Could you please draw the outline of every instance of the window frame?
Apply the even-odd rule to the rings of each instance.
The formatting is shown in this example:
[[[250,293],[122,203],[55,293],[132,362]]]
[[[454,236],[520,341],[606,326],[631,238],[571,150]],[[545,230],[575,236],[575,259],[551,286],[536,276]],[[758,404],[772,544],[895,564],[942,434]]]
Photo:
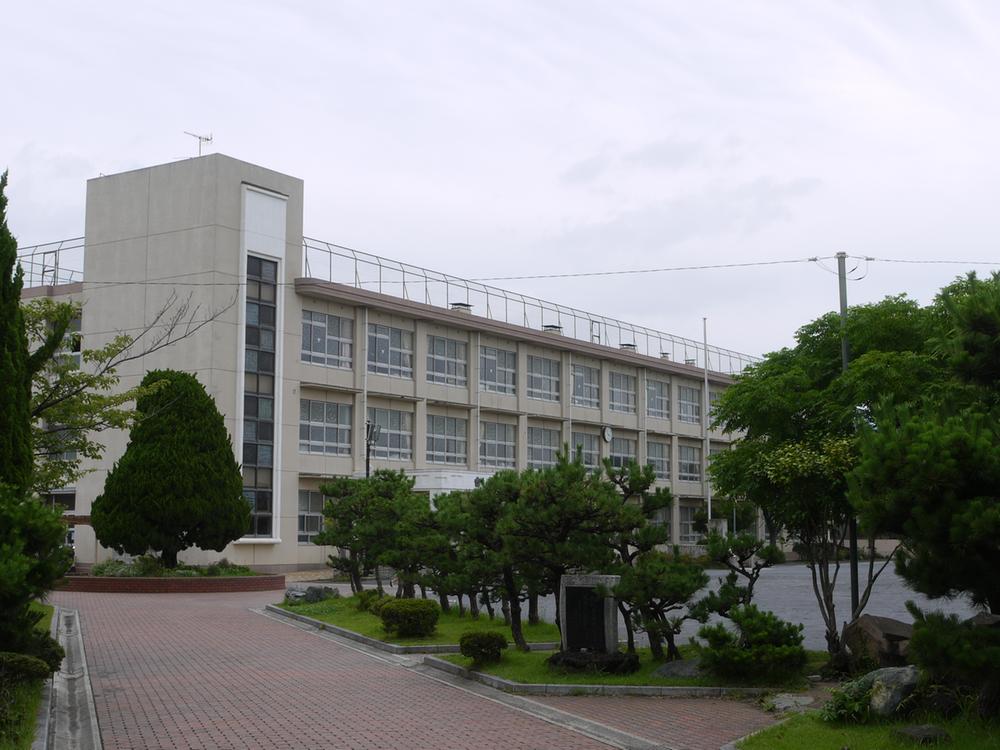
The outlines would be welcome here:
[[[498,421],[481,419],[479,434],[479,466],[495,468],[516,468],[517,456],[517,425]],[[493,456],[489,455],[491,446]],[[505,454],[501,457],[501,451]],[[492,431],[492,436],[488,435]]]
[[[300,397],[299,422],[299,453],[335,456],[352,456],[353,424],[353,405],[339,402],[305,398]],[[313,406],[321,406],[324,419],[318,422],[313,419]],[[314,429],[321,429],[324,438],[321,442],[312,439]],[[339,440],[331,443],[325,439],[332,428]],[[329,421],[330,407],[334,407],[333,411],[337,421]],[[342,432],[346,432],[346,443],[340,440]],[[346,422],[341,420],[342,412],[346,412]],[[308,412],[304,421],[303,417],[304,408]],[[307,432],[303,439],[303,430]],[[328,450],[331,445],[335,450]]]
[[[527,468],[538,469],[548,468],[556,465],[561,439],[561,430],[542,426],[528,426],[527,443]],[[551,453],[551,459],[546,458],[537,461],[533,460],[536,452]],[[555,436],[554,444],[533,441],[543,437],[547,441],[551,439],[551,435]]]
[[[647,464],[653,467],[656,478],[662,480],[670,480],[671,476],[671,442],[657,439],[647,439]],[[658,446],[663,448],[663,455],[659,456],[652,455],[652,450],[653,446]]]
[[[702,416],[701,413],[702,406],[701,402],[702,394],[702,389],[698,387],[678,385],[678,419],[682,422],[696,424],[700,424]],[[696,400],[692,400],[690,397],[685,398],[685,391],[689,394],[696,394]]]
[[[517,352],[498,347],[480,346],[480,362],[479,385],[480,391],[496,393],[507,395],[516,395],[517,377]],[[489,361],[493,362],[492,370],[497,377],[493,380],[488,380],[484,377],[489,371]],[[501,365],[501,354],[504,361]],[[501,372],[505,377],[501,380]]]
[[[615,371],[609,371],[609,410],[621,413],[636,413],[637,401],[637,376]]]
[[[468,419],[443,415],[426,414],[426,451],[425,458],[428,463],[455,465],[468,465]]]
[[[669,420],[671,413],[670,381],[647,377],[646,385],[647,405],[646,412],[649,417],[660,419]]]
[[[456,387],[468,387],[468,342],[432,334],[427,334],[426,382]],[[443,345],[444,353],[440,354],[436,351],[439,342]],[[437,364],[443,365],[443,371],[438,369]],[[454,347],[454,356],[449,350]]]
[[[367,369],[369,373],[410,380],[414,379],[414,335],[413,331],[379,323],[368,323],[368,335]],[[398,344],[393,343],[393,335],[398,335]],[[397,355],[398,363],[393,363],[393,354]]]
[[[297,544],[313,544],[313,538],[323,530],[324,522],[323,508],[326,502],[326,497],[318,490],[311,490],[300,488],[298,494],[297,514],[298,518],[297,529]],[[303,527],[309,524],[302,522],[310,519],[318,519],[318,527],[315,532]],[[313,510],[313,502],[318,496],[319,502],[319,511]],[[307,509],[303,510],[303,497],[305,493]]]
[[[529,399],[553,402],[559,402],[561,395],[561,360],[553,359],[539,355],[527,355],[527,395]],[[539,371],[535,372],[533,368],[537,363]]]
[[[678,445],[678,481],[702,482],[702,448],[698,446],[684,445]],[[685,452],[692,452],[687,459],[685,457]],[[697,467],[696,471],[690,470],[692,466]]]
[[[388,461],[413,462],[414,425],[414,413],[388,407],[376,407],[368,406],[366,413],[366,419],[374,424],[378,424],[381,428],[378,440],[371,446],[371,458]],[[398,415],[396,420],[398,427],[393,428],[393,414]],[[404,422],[408,422],[409,430],[404,429]],[[384,415],[384,420],[380,419]]]
[[[340,369],[352,369],[354,348],[354,320],[340,315],[315,311],[303,308],[302,313],[302,336],[300,348],[300,360],[307,363]],[[323,352],[311,347],[318,339],[315,332],[322,327]],[[331,320],[337,320],[337,335],[330,336]],[[331,342],[336,349],[336,353],[331,353]],[[345,328],[349,335],[344,337]]]
[[[571,365],[572,389],[571,401],[574,406],[596,409],[600,409],[600,400],[601,372],[599,368],[583,364],[575,364]],[[593,374],[593,380],[589,377]]]

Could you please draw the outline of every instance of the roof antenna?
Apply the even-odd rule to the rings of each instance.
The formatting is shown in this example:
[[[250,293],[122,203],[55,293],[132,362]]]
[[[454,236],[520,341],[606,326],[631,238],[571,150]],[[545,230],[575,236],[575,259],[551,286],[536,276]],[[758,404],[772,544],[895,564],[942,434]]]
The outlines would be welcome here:
[[[200,157],[202,153],[203,144],[210,143],[213,141],[213,136],[210,132],[208,135],[202,135],[187,131],[184,131],[184,133],[198,140],[198,156]]]

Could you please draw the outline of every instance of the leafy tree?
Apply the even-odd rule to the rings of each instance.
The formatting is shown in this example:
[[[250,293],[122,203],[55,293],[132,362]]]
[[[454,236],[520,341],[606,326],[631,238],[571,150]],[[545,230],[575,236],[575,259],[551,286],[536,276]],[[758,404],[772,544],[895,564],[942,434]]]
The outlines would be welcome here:
[[[31,601],[44,597],[69,568],[72,554],[64,544],[65,528],[58,511],[49,508],[15,488],[0,484],[0,616],[0,640],[4,650],[30,654],[47,662],[52,670],[57,669],[62,657],[61,649],[47,634],[35,629],[41,614],[30,610]]]
[[[120,552],[142,554],[151,549],[160,551],[165,567],[176,567],[178,552],[192,546],[221,551],[227,544],[245,534],[250,525],[250,509],[242,494],[242,479],[222,417],[215,404],[194,375],[170,370],[148,372],[141,384],[146,387],[161,383],[155,390],[140,397],[137,404],[139,419],[132,428],[128,448],[106,477],[104,492],[92,504],[92,525],[100,542]]]
[[[614,591],[616,597],[629,603],[629,613],[635,629],[646,632],[653,658],[657,660],[673,660],[682,658],[675,642],[675,636],[679,634],[684,621],[688,619],[701,619],[693,609],[693,596],[708,584],[709,578],[700,565],[682,557],[676,548],[672,554],[655,551],[646,551],[633,560],[633,564],[623,569],[621,579]],[[664,655],[662,642],[666,640],[667,651]]]
[[[847,332],[853,357],[847,372],[842,372],[840,317],[832,312],[802,327],[796,334],[796,346],[772,353],[746,370],[722,396],[713,411],[715,426],[741,437],[731,450],[714,457],[709,468],[713,483],[720,494],[749,501],[761,510],[773,538],[783,529],[810,567],[816,599],[825,623],[828,648],[832,656],[842,651],[833,594],[840,568],[840,551],[853,509],[846,496],[847,474],[858,464],[857,433],[863,425],[871,424],[877,409],[887,402],[903,403],[942,378],[940,362],[928,342],[942,329],[938,308],[923,308],[902,296],[848,309]],[[861,614],[880,571],[870,564],[863,593],[852,619]]]
[[[755,586],[763,570],[785,559],[778,547],[758,538],[752,533],[729,534],[723,535],[713,530],[704,541],[707,556],[714,562],[730,571],[720,582],[719,590],[708,593],[698,604],[699,609],[704,610],[705,617],[709,613],[727,616],[733,607],[751,604]]]

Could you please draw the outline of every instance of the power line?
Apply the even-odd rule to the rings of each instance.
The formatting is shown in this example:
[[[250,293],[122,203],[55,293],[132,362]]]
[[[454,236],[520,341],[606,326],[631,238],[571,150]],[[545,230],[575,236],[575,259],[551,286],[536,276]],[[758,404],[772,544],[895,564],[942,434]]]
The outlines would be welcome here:
[[[724,269],[767,266],[818,261],[817,257],[791,259],[720,264],[683,266],[659,268],[567,273],[508,276],[470,278],[468,281],[482,282],[487,281],[547,279],[590,277],[643,274],[669,272]]]
[[[960,265],[969,266],[977,265],[994,266],[1000,266],[1000,261],[973,261],[951,260],[921,259],[889,258],[857,255],[849,255],[848,257],[865,261],[910,264]]]

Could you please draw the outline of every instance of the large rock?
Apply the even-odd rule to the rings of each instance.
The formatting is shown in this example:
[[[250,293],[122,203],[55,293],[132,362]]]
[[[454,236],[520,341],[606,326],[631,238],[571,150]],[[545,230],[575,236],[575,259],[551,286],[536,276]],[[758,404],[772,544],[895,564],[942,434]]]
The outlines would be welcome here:
[[[913,633],[913,625],[887,617],[871,615],[862,615],[844,628],[844,640],[854,658],[865,657],[882,667],[901,666],[905,664],[908,645]]]
[[[917,685],[920,674],[915,666],[893,667],[878,669],[863,676],[857,682],[860,692],[870,691],[870,699],[869,706],[872,713],[877,716],[886,717],[893,715],[905,699],[913,692]]]

